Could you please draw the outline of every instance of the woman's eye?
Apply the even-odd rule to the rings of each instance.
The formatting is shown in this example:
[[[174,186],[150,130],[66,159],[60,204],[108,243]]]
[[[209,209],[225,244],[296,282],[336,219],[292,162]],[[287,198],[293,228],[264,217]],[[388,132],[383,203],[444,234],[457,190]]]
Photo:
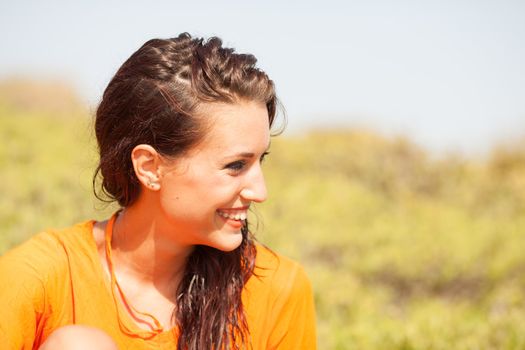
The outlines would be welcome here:
[[[245,168],[247,164],[247,160],[239,160],[227,164],[224,168],[225,169],[231,170],[235,172],[241,172]],[[262,163],[267,155],[270,153],[268,152],[264,152],[261,156],[259,160]]]
[[[230,163],[225,166],[226,169],[234,170],[235,171],[239,171],[243,169],[245,165],[245,162],[243,161],[236,161],[231,163]]]

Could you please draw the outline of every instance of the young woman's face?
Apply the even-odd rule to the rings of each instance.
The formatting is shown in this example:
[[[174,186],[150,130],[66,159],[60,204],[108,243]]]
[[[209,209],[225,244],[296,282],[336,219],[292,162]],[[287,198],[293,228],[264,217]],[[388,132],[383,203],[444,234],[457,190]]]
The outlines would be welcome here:
[[[206,245],[225,251],[230,251],[238,247],[242,241],[241,228],[246,217],[249,206],[254,202],[261,202],[266,199],[267,193],[261,166],[261,162],[269,148],[270,136],[268,114],[265,104],[251,102],[243,102],[234,104],[210,104],[201,109],[211,124],[204,139],[184,156],[178,158],[165,167],[160,185],[159,195],[162,214],[167,220],[175,238],[185,245]]]

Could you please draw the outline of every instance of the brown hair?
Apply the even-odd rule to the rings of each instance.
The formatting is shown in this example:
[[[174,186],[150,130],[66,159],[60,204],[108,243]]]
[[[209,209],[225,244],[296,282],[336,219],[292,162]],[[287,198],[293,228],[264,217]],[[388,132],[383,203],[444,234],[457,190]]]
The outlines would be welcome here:
[[[100,155],[100,161],[93,181],[96,189],[96,180],[100,177],[101,192],[94,191],[98,198],[108,197],[125,207],[134,203],[140,192],[140,185],[132,167],[131,152],[137,144],[149,144],[164,156],[176,157],[189,149],[203,138],[206,132],[206,119],[196,116],[197,108],[203,104],[213,102],[233,103],[244,100],[261,102],[266,105],[271,126],[276,115],[277,101],[273,83],[266,74],[256,67],[256,59],[253,55],[235,53],[233,49],[222,47],[221,39],[214,37],[206,40],[183,33],[176,38],[163,40],[155,39],[148,41],[123,64],[108,85],[96,113],[95,129]],[[187,263],[184,276],[177,290],[177,305],[174,316],[179,327],[178,349],[229,349],[231,343],[236,350],[248,344],[248,329],[241,300],[242,288],[253,273],[256,252],[253,240],[246,223],[242,230],[243,240],[238,248],[230,252],[223,252],[207,246],[196,246]]]

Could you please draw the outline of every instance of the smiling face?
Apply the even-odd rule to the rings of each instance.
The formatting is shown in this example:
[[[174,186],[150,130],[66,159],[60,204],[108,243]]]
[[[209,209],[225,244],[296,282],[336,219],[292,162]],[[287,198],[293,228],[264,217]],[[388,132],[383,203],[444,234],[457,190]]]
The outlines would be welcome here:
[[[270,136],[268,114],[264,104],[253,102],[241,102],[233,104],[208,104],[201,111],[211,123],[205,138],[184,155],[163,164],[158,193],[159,213],[173,231],[176,239],[181,243],[187,245],[206,245],[225,251],[230,251],[238,247],[242,241],[241,229],[251,203],[265,201],[267,194],[261,164],[269,146]]]

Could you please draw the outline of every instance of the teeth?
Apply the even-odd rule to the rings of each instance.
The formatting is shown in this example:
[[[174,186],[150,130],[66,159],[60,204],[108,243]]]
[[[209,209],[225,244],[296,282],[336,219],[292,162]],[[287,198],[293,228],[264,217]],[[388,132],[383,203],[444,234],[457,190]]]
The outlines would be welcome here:
[[[226,218],[236,220],[242,220],[240,221],[246,220],[247,216],[246,213],[238,213],[234,214],[234,213],[229,214],[225,212],[221,211],[218,211],[218,214],[223,217]]]

